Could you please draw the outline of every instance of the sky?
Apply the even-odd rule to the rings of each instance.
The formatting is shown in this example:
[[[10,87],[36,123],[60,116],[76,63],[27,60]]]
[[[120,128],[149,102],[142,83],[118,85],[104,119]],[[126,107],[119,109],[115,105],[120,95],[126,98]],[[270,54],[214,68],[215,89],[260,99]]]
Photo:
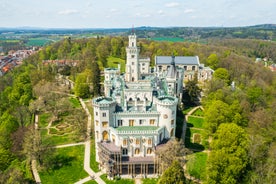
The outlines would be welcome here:
[[[276,0],[175,0],[171,1],[167,0],[0,0],[0,27],[30,27],[53,28],[127,28],[144,26],[159,27],[170,27],[174,26],[185,27],[227,27],[246,26],[271,23],[276,23]]]

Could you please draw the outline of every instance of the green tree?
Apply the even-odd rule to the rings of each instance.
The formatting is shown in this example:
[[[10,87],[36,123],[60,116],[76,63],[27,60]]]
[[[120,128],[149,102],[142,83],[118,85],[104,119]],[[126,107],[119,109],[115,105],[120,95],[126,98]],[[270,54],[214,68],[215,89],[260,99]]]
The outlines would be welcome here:
[[[173,161],[171,166],[167,169],[166,170],[162,175],[159,181],[158,180],[158,184],[182,184],[186,183],[186,179],[184,174],[184,170],[183,168],[178,161]]]
[[[219,100],[214,100],[209,104],[205,112],[205,127],[209,132],[210,133],[215,133],[220,124],[224,123],[228,123],[231,122],[230,118],[231,112],[229,112],[229,105]]]
[[[241,182],[246,171],[246,168],[248,164],[248,154],[247,156],[248,148],[248,138],[246,133],[244,129],[233,123],[228,124],[222,123],[219,127],[216,133],[214,134],[213,139],[210,145],[212,151],[209,156],[207,162],[207,172],[206,170],[207,178],[207,183],[213,184],[218,183],[239,183]]]
[[[91,69],[92,75],[93,73],[91,81],[92,85],[93,93],[92,91],[93,95],[93,96],[97,96],[100,95],[100,73],[99,64],[98,66],[97,62],[92,62]]]
[[[88,98],[90,93],[89,84],[88,86],[87,76],[88,78],[87,74],[83,73],[82,73],[77,76],[74,88],[75,95],[82,98]]]
[[[230,76],[228,70],[224,68],[219,68],[217,69],[216,69],[213,75],[214,79],[222,80],[227,84],[229,84],[230,78]]]
[[[185,85],[185,91],[187,95],[186,95],[188,99],[188,103],[197,104],[198,102],[198,101],[200,94],[201,90],[198,85],[198,79],[196,74],[193,80],[189,80]]]
[[[219,60],[217,54],[213,54],[215,53],[212,54],[211,53],[207,59],[207,65],[213,69],[216,69],[218,66]]]

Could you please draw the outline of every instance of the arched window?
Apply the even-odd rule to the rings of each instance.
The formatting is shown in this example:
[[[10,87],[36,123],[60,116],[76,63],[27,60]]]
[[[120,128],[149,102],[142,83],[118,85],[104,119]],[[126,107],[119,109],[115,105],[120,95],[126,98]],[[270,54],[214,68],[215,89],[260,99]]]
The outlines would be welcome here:
[[[140,140],[138,139],[136,139],[136,145],[139,145],[140,144]]]
[[[99,139],[99,133],[100,132],[96,131],[96,138]]]
[[[123,146],[126,146],[127,144],[127,139],[124,139],[123,142]]]
[[[151,145],[152,143],[152,139],[150,139],[152,138],[148,139],[148,145]]]
[[[129,101],[133,101],[133,99],[131,98],[129,98]]]
[[[109,136],[108,137],[108,132],[107,131],[103,131],[102,135],[102,139],[106,141],[108,140]]]
[[[140,154],[140,149],[138,148],[135,149],[135,153],[136,155]]]
[[[150,148],[147,149],[147,154],[152,154],[152,149]]]
[[[115,135],[112,135],[112,142],[115,143]]]
[[[171,137],[175,136],[174,135],[174,128],[172,128],[170,134]]]

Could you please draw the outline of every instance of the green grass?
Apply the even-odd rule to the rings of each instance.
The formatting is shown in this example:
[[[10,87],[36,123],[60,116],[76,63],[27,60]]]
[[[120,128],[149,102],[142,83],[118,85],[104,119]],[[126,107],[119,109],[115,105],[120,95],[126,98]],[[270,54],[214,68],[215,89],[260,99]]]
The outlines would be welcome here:
[[[201,139],[203,143],[203,139],[204,139],[202,135],[204,134],[204,130],[199,130],[191,128],[188,127],[186,130],[185,145],[186,147],[191,149],[195,149],[199,151],[203,151],[205,148],[205,144],[193,143],[193,134],[196,133],[200,134],[201,135]]]
[[[47,113],[42,113],[44,114],[39,115],[39,127],[42,128],[48,127],[47,126],[49,122],[51,117],[51,114]]]
[[[42,38],[33,38],[29,39],[27,43],[24,45],[29,46],[43,46],[50,42],[52,42],[48,39]]]
[[[118,58],[112,57],[108,57],[107,61],[109,62],[107,64],[109,68],[118,68],[118,64],[120,64],[120,70],[121,72],[125,72],[125,60]]]
[[[114,180],[109,180],[108,181],[107,176],[108,175],[104,174],[100,176],[102,180],[103,179],[106,183],[107,184],[116,184],[114,183],[119,184],[134,184],[135,183],[134,180],[130,179],[126,179]]]
[[[95,180],[91,180],[87,182],[84,183],[87,184],[98,184]]]
[[[81,105],[78,99],[76,98],[70,97],[69,100],[74,108],[80,108],[81,106]]]
[[[100,171],[98,165],[98,163],[96,161],[96,153],[95,146],[95,142],[92,138],[91,140],[91,144],[90,157],[90,165],[91,169],[95,172],[99,172]]]
[[[192,115],[194,116],[198,116],[203,117],[204,116],[204,112],[201,108],[197,108],[199,109],[195,109],[197,110],[193,112]]]
[[[187,168],[189,175],[190,175],[198,179],[204,180],[206,176],[206,169],[207,153],[199,152],[196,153],[188,157]]]
[[[183,111],[183,114],[187,114],[195,107],[185,107]]]
[[[195,117],[189,116],[188,119],[188,125],[189,127],[202,128],[203,127],[204,119],[199,117]]]
[[[54,158],[57,158],[56,167],[52,167],[54,168],[50,170],[45,170],[39,173],[42,183],[45,184],[50,183],[48,184],[56,183],[54,184],[61,183],[74,183],[83,178],[87,177],[88,174],[83,170],[84,158],[84,147],[82,144],[81,146],[77,146],[58,149],[56,150],[56,154]]]
[[[157,183],[159,179],[160,178],[144,178],[146,179],[142,179],[142,183],[145,184],[157,184]]]
[[[185,40],[183,38],[173,37],[155,37],[150,39],[152,39],[152,40],[157,41],[161,41],[176,42],[182,42]]]

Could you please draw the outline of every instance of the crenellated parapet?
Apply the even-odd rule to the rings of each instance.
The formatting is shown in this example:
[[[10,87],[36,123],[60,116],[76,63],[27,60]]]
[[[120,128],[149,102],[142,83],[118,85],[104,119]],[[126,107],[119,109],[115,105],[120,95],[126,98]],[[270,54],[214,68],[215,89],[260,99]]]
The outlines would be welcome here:
[[[172,106],[177,105],[178,101],[178,98],[176,98],[172,96],[161,96],[157,98],[156,99],[156,104],[159,105],[168,106]]]
[[[116,105],[116,101],[114,100],[110,97],[105,97],[101,96],[103,97],[98,97],[93,99],[92,101],[92,105],[94,106],[103,107],[109,107],[115,105]]]

